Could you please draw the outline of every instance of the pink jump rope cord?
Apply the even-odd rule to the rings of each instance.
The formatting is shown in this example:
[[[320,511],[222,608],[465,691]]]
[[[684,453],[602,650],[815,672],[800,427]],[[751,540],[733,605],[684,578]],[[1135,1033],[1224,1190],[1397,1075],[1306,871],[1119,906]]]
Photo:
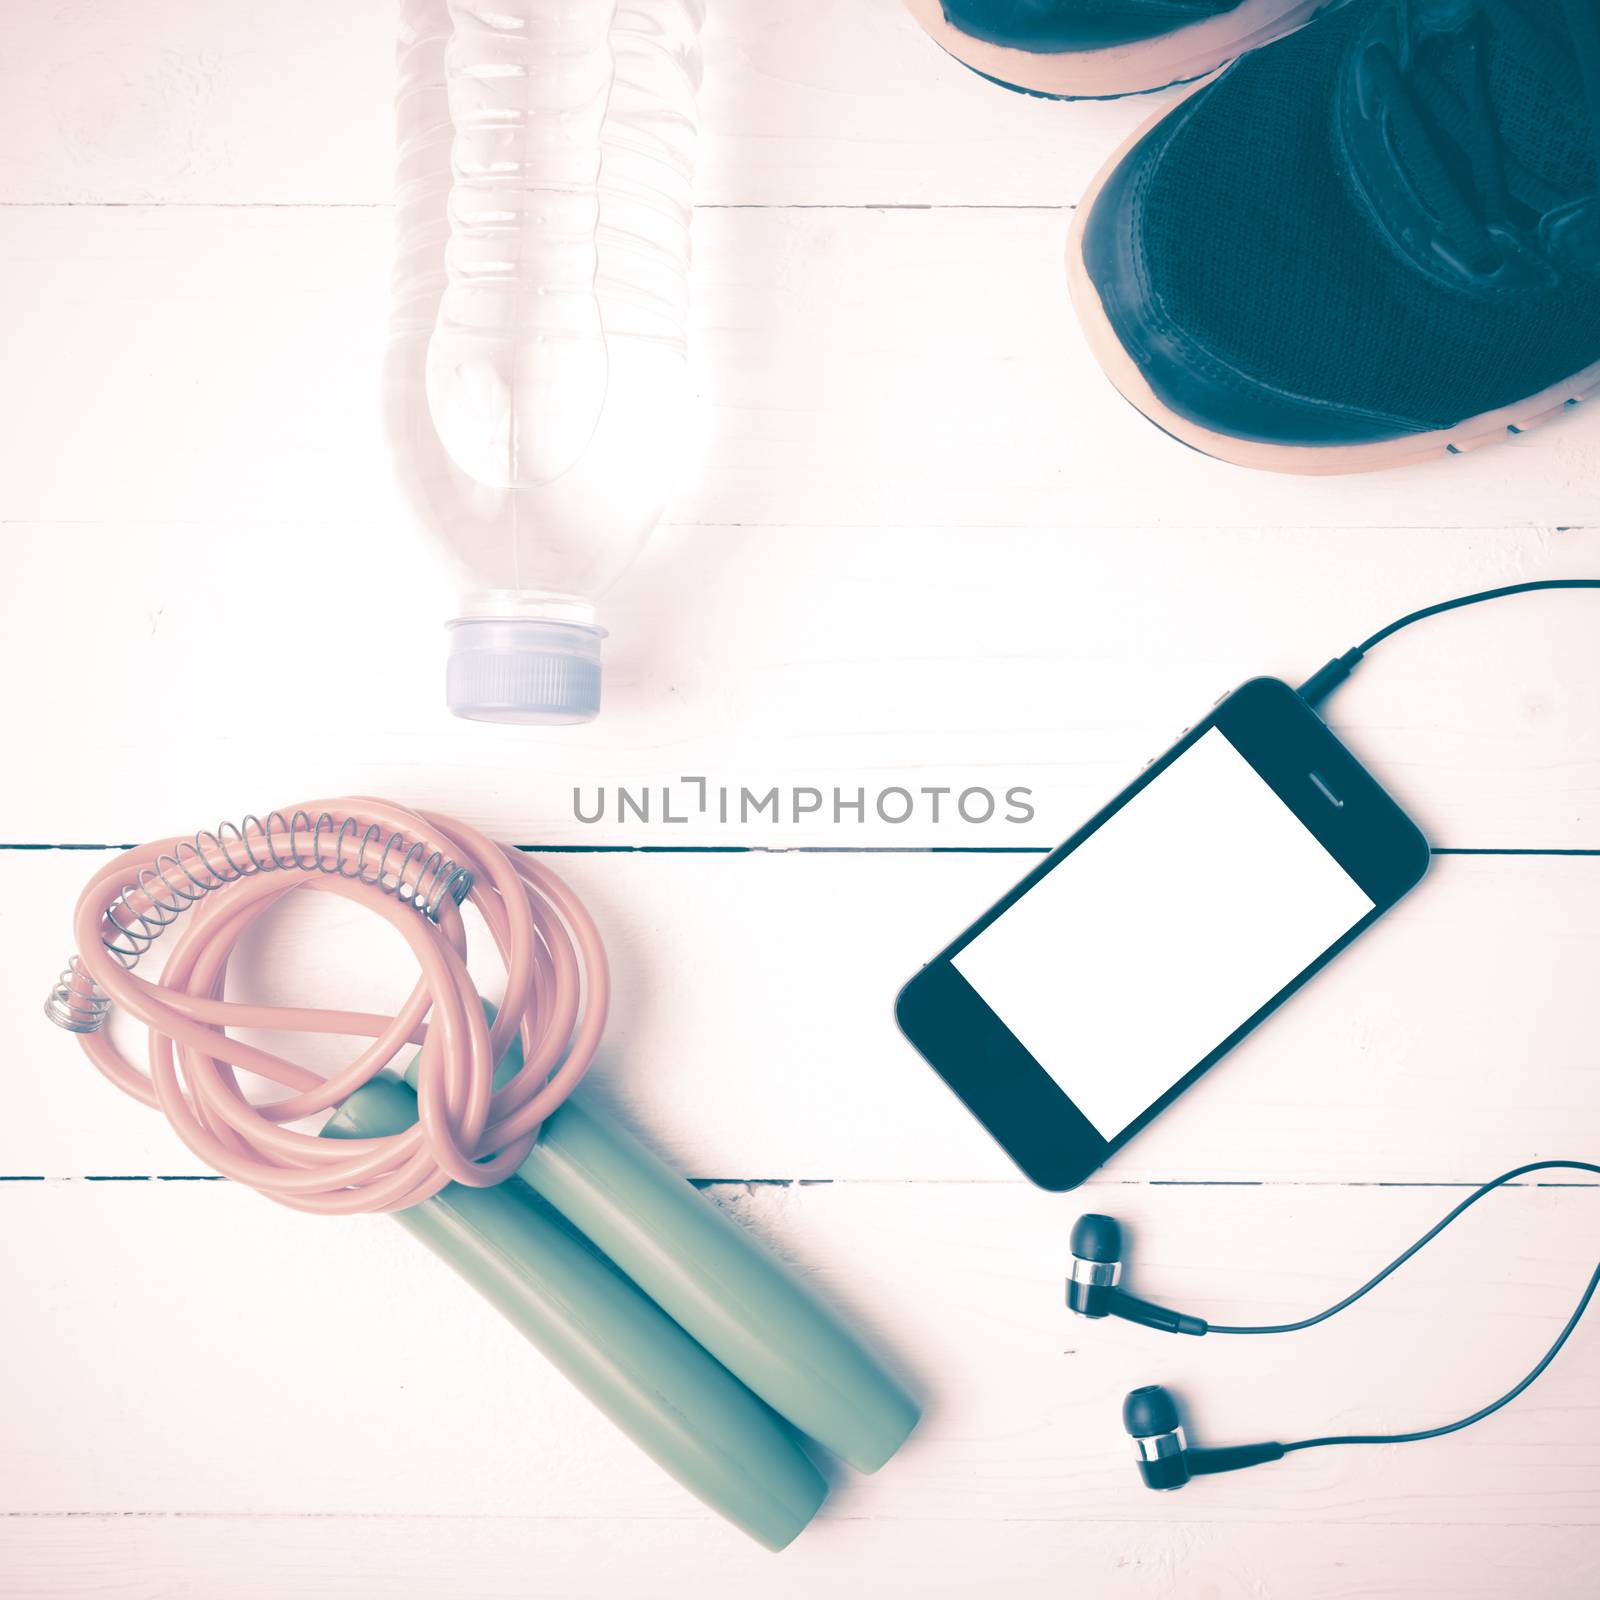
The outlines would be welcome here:
[[[103,1030],[82,1032],[82,1047],[101,1072],[127,1094],[163,1112],[187,1147],[214,1169],[298,1210],[330,1214],[397,1210],[417,1204],[452,1181],[486,1187],[508,1177],[528,1157],[541,1123],[570,1095],[591,1063],[608,1014],[609,978],[603,943],[584,906],[554,873],[457,821],[366,797],[301,806],[289,815],[325,823],[296,830],[276,811],[256,834],[162,840],[122,854],[96,875],[81,895],[74,918],[80,1003],[85,974],[110,1002],[148,1027],[149,1075],[125,1058]],[[251,921],[296,889],[336,893],[378,912],[403,935],[421,967],[419,981],[398,1015],[235,1003],[223,998],[230,956]],[[396,1136],[330,1141],[282,1125],[332,1109],[411,1047],[420,1045],[417,1124]],[[505,993],[492,1029],[466,967],[466,929],[455,899],[442,892],[428,914],[394,892],[406,866],[434,852],[472,874],[468,899],[483,917],[506,969]],[[371,1038],[356,1060],[329,1078],[228,1035],[230,1026]],[[118,957],[143,913],[156,929],[174,926],[159,982],[139,977]],[[366,844],[380,829],[404,836],[416,852],[403,863],[370,859]],[[242,1069],[282,1086],[290,1093],[263,1106],[248,1103],[236,1075]],[[494,1068],[520,1031],[525,1065],[496,1092]],[[173,896],[163,887],[175,880],[210,890]]]

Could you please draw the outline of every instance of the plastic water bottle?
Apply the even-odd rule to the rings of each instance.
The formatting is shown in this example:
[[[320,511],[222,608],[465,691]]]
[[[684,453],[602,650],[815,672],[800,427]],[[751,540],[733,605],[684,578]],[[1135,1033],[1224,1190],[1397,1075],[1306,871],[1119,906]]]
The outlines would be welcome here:
[[[463,571],[463,596],[450,628],[447,701],[458,716],[505,722],[581,722],[599,711],[601,629],[594,602],[634,557],[656,524],[685,446],[687,274],[702,0],[403,0],[399,57],[397,249],[386,393],[387,429],[408,498]]]

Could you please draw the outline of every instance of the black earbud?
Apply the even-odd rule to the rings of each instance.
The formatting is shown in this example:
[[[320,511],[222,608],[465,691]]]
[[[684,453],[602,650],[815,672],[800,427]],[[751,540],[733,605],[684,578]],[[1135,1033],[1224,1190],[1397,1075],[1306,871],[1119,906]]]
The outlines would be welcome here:
[[[1078,1218],[1072,1230],[1070,1244],[1073,1261],[1066,1292],[1067,1307],[1076,1314],[1092,1318],[1110,1315],[1112,1297],[1121,1274],[1122,1235],[1119,1224],[1110,1216],[1087,1214]]]
[[[1192,1477],[1238,1470],[1284,1457],[1286,1447],[1276,1442],[1216,1449],[1197,1450],[1188,1445],[1175,1400],[1167,1390],[1156,1384],[1135,1389],[1127,1395],[1123,1408],[1123,1424],[1135,1443],[1140,1474],[1146,1486],[1157,1491],[1178,1489]]]
[[[1600,1177],[1600,1163],[1566,1159],[1527,1162],[1492,1179],[1459,1201],[1441,1220],[1364,1283],[1327,1308],[1289,1322],[1257,1325],[1214,1324],[1128,1296],[1119,1287],[1122,1247],[1122,1231],[1114,1219],[1094,1213],[1079,1217],[1071,1233],[1073,1264],[1066,1290],[1066,1304],[1076,1314],[1091,1318],[1117,1317],[1161,1330],[1198,1335],[1266,1335],[1292,1333],[1320,1325],[1363,1299],[1485,1196],[1524,1176],[1549,1170],[1580,1171]],[[1135,1443],[1142,1480],[1153,1490],[1180,1488],[1190,1477],[1239,1470],[1304,1450],[1337,1446],[1389,1445],[1434,1439],[1463,1430],[1496,1413],[1520,1396],[1554,1360],[1600,1291],[1600,1268],[1597,1264],[1570,1317],[1542,1357],[1528,1373],[1501,1396],[1458,1420],[1402,1432],[1330,1435],[1291,1441],[1201,1450],[1188,1446],[1174,1397],[1157,1385],[1132,1390],[1123,1404],[1123,1423]]]
[[[1112,1217],[1097,1214],[1080,1215],[1071,1233],[1072,1266],[1066,1289],[1066,1303],[1072,1312],[1092,1319],[1112,1316],[1164,1331],[1200,1336],[1208,1332],[1208,1324],[1202,1319],[1164,1308],[1128,1295],[1118,1287],[1121,1271],[1122,1237],[1120,1226]]]

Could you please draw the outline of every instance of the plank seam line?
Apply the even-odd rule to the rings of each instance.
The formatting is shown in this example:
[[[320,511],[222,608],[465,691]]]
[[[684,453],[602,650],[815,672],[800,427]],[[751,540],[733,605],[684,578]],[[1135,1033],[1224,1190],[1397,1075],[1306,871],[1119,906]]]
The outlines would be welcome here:
[[[545,1522],[578,1523],[666,1523],[716,1526],[712,1518],[692,1515],[476,1513],[309,1511],[253,1512],[226,1511],[94,1510],[0,1510],[0,1521],[141,1520],[240,1522],[406,1522],[535,1524]],[[1099,1525],[1158,1528],[1193,1527],[1216,1531],[1219,1527],[1298,1528],[1332,1526],[1378,1530],[1404,1528],[1480,1528],[1483,1521],[1374,1521],[1363,1517],[1308,1520],[1278,1519],[1230,1519],[1225,1523],[1199,1521],[1175,1523],[1168,1519],[1125,1517],[1039,1517],[1005,1516],[958,1519],[829,1513],[826,1520],[834,1523],[893,1524],[909,1527],[930,1526],[939,1521],[956,1520],[971,1526],[998,1526],[1007,1524],[1076,1525],[1085,1521]],[[1588,1531],[1596,1525],[1588,1521],[1529,1521],[1495,1523],[1493,1527]]]
[[[0,201],[0,210],[64,211],[130,210],[147,211],[274,211],[389,212],[394,209],[392,201],[245,200],[241,201],[205,200],[189,201],[158,199],[18,201]],[[1065,214],[1076,210],[1076,202],[1053,204],[1030,202],[918,202],[868,201],[860,202],[695,202],[695,212],[724,211],[856,211],[886,213],[968,211],[991,213],[1040,213]]]
[[[1207,1188],[1441,1190],[1478,1188],[1482,1180],[1426,1179],[1385,1180],[1381,1179],[1094,1179],[1083,1187],[1161,1188]],[[822,1177],[690,1177],[686,1180],[699,1189],[727,1187],[751,1188],[868,1187],[999,1187],[1021,1190],[1027,1187],[1022,1179]],[[48,1174],[0,1173],[0,1183],[187,1183],[224,1184],[232,1181],[212,1173],[178,1174]],[[1515,1182],[1501,1186],[1507,1189],[1548,1190],[1600,1190],[1600,1181],[1550,1181],[1529,1183]]]
[[[1100,533],[1151,532],[1148,521],[1126,524],[1102,519],[1087,527],[1066,529],[1051,523],[1035,521],[985,521],[893,523],[856,521],[825,523],[784,520],[673,520],[659,522],[658,529],[717,531],[754,530],[811,534],[867,531],[876,534],[922,535],[931,532],[974,533],[1011,533],[1087,538]],[[1348,520],[1339,524],[1279,523],[1274,531],[1329,539],[1342,535],[1353,538],[1372,533],[1496,534],[1587,533],[1593,530],[1589,524],[1427,523],[1353,523]],[[182,528],[214,528],[216,520],[182,516],[110,518],[104,517],[15,517],[0,515],[0,527],[127,529],[131,527]],[[229,527],[249,529],[286,526],[288,517],[270,517],[256,521],[234,517]],[[1179,528],[1208,533],[1234,531],[1234,524],[1195,522],[1169,525],[1161,531]]]
[[[522,853],[555,855],[616,854],[910,855],[1047,856],[1056,846],[931,845],[927,846],[707,844],[689,845],[651,843],[631,844],[518,844],[513,847]],[[1600,847],[1467,847],[1433,846],[1432,856],[1589,858],[1600,857]],[[0,852],[121,852],[136,848],[130,843],[0,841]]]

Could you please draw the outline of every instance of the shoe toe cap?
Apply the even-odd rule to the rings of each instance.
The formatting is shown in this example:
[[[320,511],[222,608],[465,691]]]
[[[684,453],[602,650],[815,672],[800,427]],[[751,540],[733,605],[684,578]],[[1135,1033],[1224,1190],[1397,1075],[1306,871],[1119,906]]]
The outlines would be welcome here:
[[[1172,253],[1172,229],[1152,230],[1146,204],[1161,164],[1185,130],[1187,108],[1199,101],[1199,95],[1163,120],[1123,158],[1101,186],[1081,229],[1082,267],[1096,291],[1107,328],[1160,405],[1197,428],[1236,438],[1281,445],[1334,447],[1381,442],[1434,427],[1425,419],[1373,411],[1330,397],[1301,393],[1269,373],[1245,370],[1201,335],[1175,318],[1159,286],[1163,274],[1188,270],[1183,260],[1163,261],[1157,252]],[[1210,293],[1227,294],[1225,277]],[[1251,309],[1240,305],[1236,314],[1248,317]]]

